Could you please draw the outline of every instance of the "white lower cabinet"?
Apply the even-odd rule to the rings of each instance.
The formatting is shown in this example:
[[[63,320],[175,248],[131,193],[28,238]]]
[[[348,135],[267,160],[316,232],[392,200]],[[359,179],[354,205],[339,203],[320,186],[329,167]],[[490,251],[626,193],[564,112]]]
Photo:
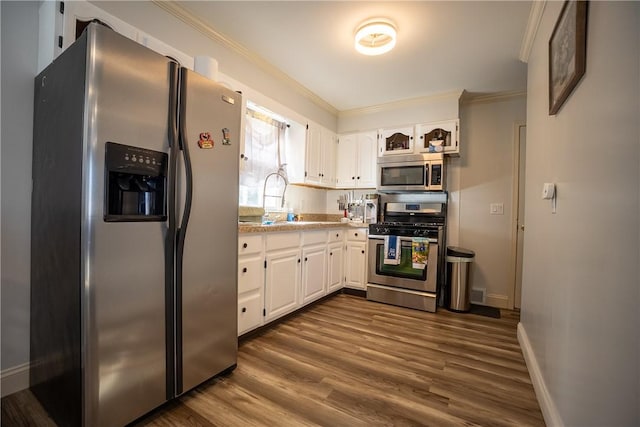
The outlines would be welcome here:
[[[265,257],[266,261],[265,276],[265,322],[270,321],[294,310],[298,307],[298,295],[300,287],[300,266],[301,262],[300,247],[300,233],[266,233],[266,252]]]
[[[358,257],[350,257],[363,268],[349,266],[350,260],[348,255],[350,244],[360,245],[364,249],[366,242],[366,229],[347,230],[341,229],[315,230],[296,232],[270,232],[258,234],[250,233],[240,235],[238,249],[238,336],[276,319],[343,287],[345,274],[348,278],[363,270],[352,282],[363,283],[357,287],[364,290],[365,284],[364,266]],[[347,249],[345,253],[345,236],[350,236],[351,240],[347,240]]]
[[[240,295],[238,297],[238,335],[242,334],[263,325],[263,297],[262,286],[260,289]]]
[[[249,236],[241,235],[239,239],[238,252],[239,250],[238,265],[238,335],[239,335],[263,325],[263,319],[264,297],[263,293],[264,287],[264,253],[262,235],[253,235]]]
[[[344,285],[345,242],[346,230],[344,229],[336,229],[328,231],[328,253],[329,253],[327,265],[327,294],[341,289]]]
[[[302,232],[302,261],[301,266],[302,270],[301,287],[301,297],[300,304],[304,305],[325,295],[327,290],[327,246],[328,234],[326,230],[312,230]]]
[[[325,244],[302,248],[302,306],[325,295],[327,290],[326,270],[327,268],[327,245]]]
[[[339,242],[337,243],[330,243],[328,247],[329,254],[328,259],[328,282],[327,293],[333,292],[343,287],[344,261],[345,263],[344,252],[344,242]]]
[[[350,229],[347,234],[345,272],[345,287],[364,290],[366,289],[367,277],[366,271],[367,265],[367,229]]]

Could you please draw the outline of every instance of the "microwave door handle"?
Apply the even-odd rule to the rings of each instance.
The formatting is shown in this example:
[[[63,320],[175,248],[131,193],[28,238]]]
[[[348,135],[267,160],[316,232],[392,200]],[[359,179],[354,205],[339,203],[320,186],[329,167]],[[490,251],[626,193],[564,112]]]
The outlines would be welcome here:
[[[427,190],[430,186],[430,163],[426,163],[425,166],[425,188],[427,188]]]

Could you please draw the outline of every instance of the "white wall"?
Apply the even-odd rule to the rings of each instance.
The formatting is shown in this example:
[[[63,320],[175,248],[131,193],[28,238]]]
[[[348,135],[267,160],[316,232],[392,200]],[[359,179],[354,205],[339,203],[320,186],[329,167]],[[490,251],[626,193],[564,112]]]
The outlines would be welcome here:
[[[640,151],[640,2],[589,2],[587,64],[586,73],[557,115],[548,116],[548,42],[563,2],[547,2],[529,60],[528,69],[526,196],[526,229],[522,296],[521,339],[534,378],[548,425],[576,426],[640,426],[640,287],[639,283],[640,239]],[[557,214],[552,214],[549,202],[540,199],[543,182],[555,182],[557,186]]]
[[[4,2],[0,3],[1,13],[1,118],[2,122],[1,137],[1,266],[1,365],[3,373],[3,386],[5,383],[6,369],[27,363],[29,359],[30,252],[31,164],[34,80],[37,64],[38,28],[38,2]]]
[[[293,208],[295,213],[325,213],[326,207],[326,190],[323,189],[307,187],[295,185],[288,185],[285,196],[287,207]]]
[[[458,91],[429,97],[419,98],[354,110],[340,112],[338,119],[338,133],[373,130],[382,128],[393,127],[454,119],[459,118],[459,102],[462,91]]]
[[[451,174],[458,173],[459,177],[458,213],[459,217],[458,242],[450,238],[449,242],[475,251],[476,257],[473,265],[472,288],[486,288],[487,305],[504,308],[511,308],[509,298],[513,288],[511,249],[512,235],[512,219],[514,159],[514,127],[516,123],[524,123],[526,116],[526,100],[523,95],[494,102],[472,102],[463,104],[461,110],[462,153],[459,159],[452,159],[449,164]],[[490,203],[502,203],[504,207],[504,215],[490,215]],[[456,187],[450,186],[451,197],[455,198]],[[450,221],[450,233],[454,228],[455,221]]]
[[[147,1],[122,2],[118,1],[90,1],[96,6],[177,49],[191,56],[206,55],[214,58],[218,61],[220,72],[242,83],[311,120],[316,122],[332,130],[336,129],[336,119],[335,115],[321,108],[302,95],[294,91],[285,83],[279,79],[259,69],[256,65],[237,53],[211,39],[152,3]],[[264,105],[280,114],[285,114],[270,105]]]

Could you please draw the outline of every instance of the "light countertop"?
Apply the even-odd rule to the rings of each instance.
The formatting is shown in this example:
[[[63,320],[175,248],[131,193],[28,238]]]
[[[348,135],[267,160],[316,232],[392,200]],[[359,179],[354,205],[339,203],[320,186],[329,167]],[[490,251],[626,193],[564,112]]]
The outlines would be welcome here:
[[[277,222],[272,224],[266,225],[259,223],[247,223],[239,222],[238,227],[239,233],[254,233],[269,232],[292,231],[297,231],[317,229],[346,228],[368,228],[369,224],[352,222],[345,223],[332,221],[301,221],[297,222]]]

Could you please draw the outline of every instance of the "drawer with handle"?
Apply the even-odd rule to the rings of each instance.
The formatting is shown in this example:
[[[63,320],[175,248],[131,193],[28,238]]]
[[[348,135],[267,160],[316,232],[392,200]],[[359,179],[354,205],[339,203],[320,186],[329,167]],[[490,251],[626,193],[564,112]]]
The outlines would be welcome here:
[[[340,242],[342,242],[343,238],[345,234],[345,231],[341,229],[337,229],[333,230],[329,230],[328,233],[329,237],[328,238],[329,243]]]
[[[258,253],[262,251],[263,243],[263,235],[245,235],[241,234],[238,238],[238,254],[241,255]]]
[[[238,295],[248,291],[261,288],[264,282],[264,261],[262,257],[258,255],[259,256],[254,256],[240,259],[238,263]]]
[[[358,228],[360,229],[348,230],[347,233],[347,240],[352,241],[363,241],[363,242],[367,241],[367,231],[369,230],[362,228],[363,229]]]

